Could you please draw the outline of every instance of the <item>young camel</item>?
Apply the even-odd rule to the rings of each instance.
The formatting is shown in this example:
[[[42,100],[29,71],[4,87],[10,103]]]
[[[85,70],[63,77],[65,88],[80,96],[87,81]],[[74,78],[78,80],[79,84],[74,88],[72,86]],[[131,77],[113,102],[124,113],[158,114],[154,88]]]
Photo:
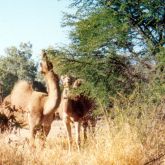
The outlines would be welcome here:
[[[29,83],[25,81],[19,81],[14,87],[11,93],[11,104],[17,109],[21,108],[23,110],[28,112],[29,121],[30,133],[30,143],[33,147],[34,146],[34,142],[37,129],[38,126],[42,126],[42,130],[45,136],[47,136],[50,130],[52,121],[53,121],[54,117],[54,113],[59,105],[61,97],[60,93],[59,80],[58,75],[53,71],[53,67],[52,63],[48,60],[45,53],[43,53],[42,56],[42,60],[40,64],[41,69],[41,73],[43,74],[48,86],[48,94],[46,93],[34,91],[32,88],[32,84]]]
[[[86,131],[87,123],[84,122],[84,117],[92,110],[93,102],[89,99],[86,97],[82,95],[76,96],[74,99],[70,98],[69,94],[70,90],[71,87],[76,88],[82,83],[82,80],[78,79],[72,84],[72,82],[71,77],[67,76],[63,76],[61,77],[62,83],[64,88],[62,93],[61,104],[59,110],[59,114],[61,114],[64,124],[67,130],[68,142],[69,147],[69,151],[71,151],[72,143],[72,138],[71,123],[74,123],[75,127],[76,137],[76,144],[79,151],[80,149],[80,131],[81,123],[83,124],[84,128],[84,138],[86,138]]]

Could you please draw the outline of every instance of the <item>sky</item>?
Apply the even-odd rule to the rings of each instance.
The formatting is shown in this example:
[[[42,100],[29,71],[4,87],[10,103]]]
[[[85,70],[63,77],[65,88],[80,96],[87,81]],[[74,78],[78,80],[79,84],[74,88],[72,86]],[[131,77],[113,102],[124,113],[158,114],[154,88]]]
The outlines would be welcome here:
[[[0,55],[5,55],[4,50],[9,47],[14,46],[18,47],[21,42],[28,42],[32,43],[33,47],[33,56],[34,58],[40,54],[41,50],[50,46],[58,46],[67,45],[69,42],[68,35],[68,31],[66,28],[62,28],[61,25],[63,16],[63,12],[69,11],[68,6],[71,2],[68,0],[0,0]]]

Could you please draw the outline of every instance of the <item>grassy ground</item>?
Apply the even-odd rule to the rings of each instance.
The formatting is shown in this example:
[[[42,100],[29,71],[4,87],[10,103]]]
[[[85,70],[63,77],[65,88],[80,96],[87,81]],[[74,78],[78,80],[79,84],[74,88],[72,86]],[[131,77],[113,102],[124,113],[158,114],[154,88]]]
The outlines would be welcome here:
[[[69,165],[140,165],[147,164],[145,165],[158,164],[165,164],[165,157],[163,156],[165,153],[165,127],[164,112],[165,108],[164,103],[157,106],[153,104],[146,104],[138,106],[129,104],[121,110],[121,106],[115,106],[114,108],[113,119],[107,116],[102,119],[98,124],[96,130],[95,135],[93,136],[89,134],[89,138],[85,144],[82,143],[81,151],[79,153],[76,148],[76,146],[70,154],[67,149],[68,148],[65,133],[62,126],[61,130],[52,129],[52,132],[56,132],[56,136],[50,136],[47,140],[45,148],[41,148],[38,141],[36,144],[36,149],[30,149],[27,143],[22,140],[20,141],[16,140],[9,143],[6,139],[7,135],[8,134],[0,135],[0,165]],[[63,132],[60,136],[60,131]]]
[[[52,138],[48,138],[46,146],[43,150],[40,146],[38,141],[37,146],[35,150],[31,150],[26,143],[18,144],[11,141],[11,144],[7,144],[3,141],[4,137],[1,137],[0,148],[0,164],[8,165],[7,164],[13,165],[26,164],[30,165],[34,164],[41,165],[39,164],[49,165],[56,164],[60,165],[67,164],[76,165],[80,164],[85,165],[83,164],[90,165],[100,165],[100,164],[104,165],[113,164],[143,164],[145,160],[145,155],[143,146],[139,140],[136,131],[131,130],[130,126],[126,123],[123,127],[123,129],[115,133],[113,129],[110,133],[108,127],[104,127],[103,129],[99,129],[94,137],[90,137],[87,142],[87,143],[82,145],[82,149],[78,153],[75,146],[71,153],[68,153],[67,148],[67,142],[65,137]]]

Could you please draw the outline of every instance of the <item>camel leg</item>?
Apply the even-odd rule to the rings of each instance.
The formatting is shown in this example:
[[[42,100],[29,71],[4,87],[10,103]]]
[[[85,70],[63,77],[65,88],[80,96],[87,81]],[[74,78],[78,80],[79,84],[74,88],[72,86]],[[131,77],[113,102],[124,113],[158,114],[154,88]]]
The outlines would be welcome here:
[[[92,127],[92,133],[94,136],[95,133],[96,121],[94,120],[93,119],[91,123]]]
[[[42,129],[41,134],[39,139],[40,141],[41,148],[44,148],[45,146],[45,144],[46,138],[50,131],[51,127],[51,125],[42,125]]]
[[[92,126],[88,128],[90,128],[90,132],[93,137],[95,133],[96,121],[96,119],[92,117],[89,121],[90,121],[90,126]]]
[[[35,147],[34,140],[35,142],[35,132],[36,134],[35,129],[35,125],[34,127],[33,123],[29,123],[29,128],[30,126],[29,130],[30,128],[30,139],[29,137],[30,145],[31,147]]]
[[[35,147],[35,140],[36,130],[35,129],[37,125],[39,125],[40,118],[39,120],[39,118],[35,118],[35,117],[31,115],[33,114],[29,114],[28,116],[29,120],[29,124],[30,134],[30,145],[31,147]]]
[[[69,121],[66,119],[64,119],[64,123],[67,131],[68,141],[69,148],[69,152],[71,152],[72,143],[72,139],[71,126],[70,121]]]
[[[49,134],[51,127],[51,125],[44,125],[43,128],[43,132],[45,137],[47,137],[48,133]]]
[[[79,152],[80,150],[80,131],[81,123],[79,122],[74,122],[75,127],[76,139],[76,143],[78,150]]]
[[[89,123],[85,122],[83,124],[83,130],[84,142],[86,142],[87,138],[87,130],[88,124]]]
[[[52,123],[54,119],[54,115],[51,114],[51,115],[44,116],[43,120],[42,118],[43,133],[44,138],[45,138],[47,137],[50,131],[51,127],[51,123]],[[45,140],[47,139],[43,139]]]
[[[29,128],[30,133],[29,138],[29,142],[31,147],[34,147],[34,142],[35,134],[34,136],[35,132],[34,125],[33,124],[30,113],[28,113],[28,116]]]

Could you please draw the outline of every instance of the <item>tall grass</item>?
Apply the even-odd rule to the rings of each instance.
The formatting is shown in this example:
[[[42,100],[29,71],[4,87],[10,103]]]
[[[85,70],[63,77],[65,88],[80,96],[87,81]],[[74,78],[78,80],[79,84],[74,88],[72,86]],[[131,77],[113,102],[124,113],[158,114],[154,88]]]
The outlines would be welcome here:
[[[139,141],[138,136],[135,130],[131,129],[129,125],[125,124],[122,129],[118,130],[113,128],[111,132],[108,132],[108,126],[101,129],[98,129],[96,135],[88,139],[87,143],[82,145],[82,148],[80,152],[77,152],[76,148],[70,153],[68,153],[66,140],[64,138],[58,139],[48,139],[46,147],[42,150],[38,145],[35,150],[31,150],[28,145],[22,146],[18,146],[11,144],[6,144],[3,142],[3,138],[1,138],[0,149],[0,164],[8,165],[8,164],[12,165],[27,164],[31,165],[34,164],[41,165],[39,164],[49,165],[56,164],[63,165],[61,164],[82,165],[98,165],[102,164],[103,165],[116,164],[114,165],[121,164],[125,165],[132,164],[138,165],[144,163],[145,158],[145,154],[143,146],[141,142]]]
[[[161,100],[156,104],[151,101],[148,101],[141,97],[132,95],[130,98],[122,98],[121,100],[117,99],[115,101],[114,108],[108,116],[105,114],[104,118],[98,122],[94,136],[90,134],[88,135],[88,139],[86,143],[82,142],[82,146],[80,152],[77,151],[75,146],[71,153],[68,152],[68,148],[67,144],[66,137],[48,138],[44,149],[40,147],[39,143],[36,144],[36,148],[32,150],[29,148],[28,144],[20,144],[18,141],[18,144],[11,143],[9,144],[5,142],[5,136],[1,134],[0,141],[0,165],[46,165],[136,165],[151,164],[155,163],[159,164],[164,161],[163,156],[161,156],[165,154],[165,130],[164,111],[165,109],[163,100]]]

